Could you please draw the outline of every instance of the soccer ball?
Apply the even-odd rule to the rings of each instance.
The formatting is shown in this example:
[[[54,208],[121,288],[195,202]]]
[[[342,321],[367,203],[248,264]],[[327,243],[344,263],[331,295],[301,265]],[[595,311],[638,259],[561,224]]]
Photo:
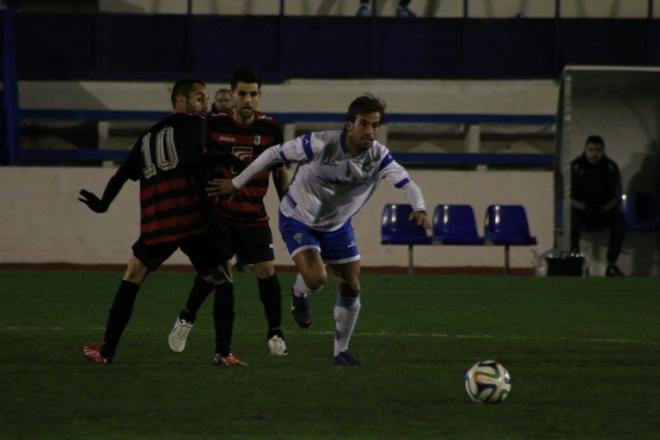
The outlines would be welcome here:
[[[465,373],[465,386],[468,396],[474,401],[479,402],[498,403],[506,399],[511,389],[511,377],[508,371],[504,366],[497,362],[492,360],[477,362]]]

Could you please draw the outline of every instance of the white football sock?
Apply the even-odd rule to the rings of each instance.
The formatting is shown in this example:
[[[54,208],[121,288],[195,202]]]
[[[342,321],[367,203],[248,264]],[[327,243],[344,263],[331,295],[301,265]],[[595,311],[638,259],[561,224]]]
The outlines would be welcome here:
[[[346,297],[338,295],[334,310],[334,316],[336,324],[336,330],[334,344],[334,355],[336,356],[340,353],[347,350],[349,345],[350,340],[356,324],[361,306],[360,297]]]
[[[316,290],[312,290],[305,282],[301,274],[298,273],[295,281],[293,287],[293,292],[296,297],[305,297],[321,289]]]

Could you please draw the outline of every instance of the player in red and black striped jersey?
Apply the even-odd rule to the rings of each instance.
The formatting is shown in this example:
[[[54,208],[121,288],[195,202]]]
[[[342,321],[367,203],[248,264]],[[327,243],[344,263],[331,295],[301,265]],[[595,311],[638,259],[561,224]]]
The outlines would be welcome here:
[[[204,188],[203,166],[209,161],[202,155],[206,139],[206,121],[201,115],[207,108],[207,96],[204,82],[193,79],[178,80],[172,91],[172,103],[175,113],[153,126],[137,140],[128,157],[108,183],[101,199],[83,188],[78,199],[95,212],[105,212],[128,179],[140,181],[141,229],[140,236],[133,246],[133,253],[109,313],[103,344],[85,346],[84,351],[87,358],[98,363],[110,363],[114,356],[120,338],[130,318],[138,290],[148,273],[155,270],[179,248],[187,255],[200,276],[216,288],[216,303],[233,303],[233,286],[226,263],[231,257],[208,240],[209,215]],[[231,323],[221,313],[214,314],[218,344],[215,356],[230,357]]]
[[[212,210],[212,233],[216,238],[216,242],[229,252],[240,254],[242,261],[252,266],[257,278],[260,297],[268,323],[267,340],[271,354],[285,356],[287,351],[281,326],[281,289],[274,267],[273,239],[263,201],[267,191],[271,173],[279,197],[283,196],[289,181],[286,169],[282,165],[270,170],[264,171],[233,197],[214,198]],[[209,155],[225,155],[230,154],[248,164],[269,147],[284,142],[281,126],[266,114],[258,112],[257,108],[261,94],[261,79],[252,69],[240,68],[233,73],[231,85],[234,107],[213,115],[208,120],[208,137],[207,148]],[[200,305],[212,287],[198,276],[187,302]],[[212,173],[213,178],[232,178],[242,170],[234,166],[215,166]],[[197,308],[187,307],[180,312],[177,323],[191,323],[196,319]],[[170,349],[181,352],[183,346],[170,343]],[[170,340],[176,339],[177,324],[174,325]]]

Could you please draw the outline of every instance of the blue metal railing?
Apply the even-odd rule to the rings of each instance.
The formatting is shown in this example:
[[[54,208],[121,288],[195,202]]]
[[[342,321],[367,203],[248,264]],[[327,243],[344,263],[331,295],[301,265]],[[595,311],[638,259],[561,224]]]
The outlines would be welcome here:
[[[396,159],[404,165],[417,166],[435,166],[488,165],[511,166],[548,167],[553,166],[555,156],[543,154],[447,153],[394,153]],[[450,114],[419,114],[394,113],[386,115],[386,121],[392,123],[452,123],[475,124],[519,124],[552,125],[556,118],[552,115]],[[34,118],[96,120],[104,120],[109,121],[126,120],[156,121],[166,117],[171,112],[146,111],[78,110],[20,110],[20,116],[24,118]],[[128,151],[112,150],[72,150],[26,149],[18,148],[15,155],[22,161],[51,161],[74,162],[113,160],[124,160]],[[295,112],[268,113],[281,123],[312,122],[344,122],[345,113],[296,113]]]

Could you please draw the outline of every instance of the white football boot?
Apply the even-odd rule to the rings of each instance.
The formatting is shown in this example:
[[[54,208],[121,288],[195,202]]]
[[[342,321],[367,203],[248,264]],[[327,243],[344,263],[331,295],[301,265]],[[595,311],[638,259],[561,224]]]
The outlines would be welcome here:
[[[183,352],[185,348],[188,335],[193,326],[193,324],[185,320],[181,320],[180,318],[177,318],[171,331],[169,335],[168,340],[169,346],[171,350],[178,353]]]
[[[277,335],[273,335],[267,342],[269,350],[271,355],[278,356],[287,356],[288,352],[286,344],[283,338]]]

